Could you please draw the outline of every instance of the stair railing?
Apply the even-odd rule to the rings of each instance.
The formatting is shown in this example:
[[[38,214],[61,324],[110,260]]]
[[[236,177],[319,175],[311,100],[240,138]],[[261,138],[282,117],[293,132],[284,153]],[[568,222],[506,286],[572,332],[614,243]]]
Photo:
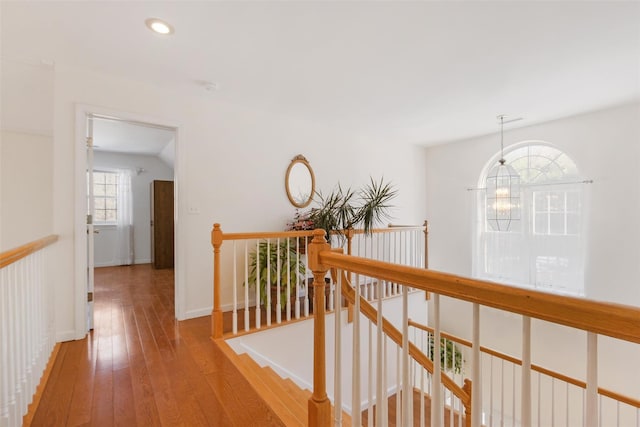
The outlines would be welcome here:
[[[349,276],[362,275],[373,278],[379,282],[385,281],[402,285],[403,314],[402,329],[403,340],[402,351],[402,389],[404,396],[409,397],[411,392],[409,355],[407,301],[409,287],[433,293],[434,343],[434,354],[440,355],[440,295],[472,303],[472,347],[470,360],[472,384],[470,426],[477,427],[482,426],[482,389],[480,339],[480,305],[522,315],[523,330],[520,413],[519,425],[531,427],[531,407],[532,401],[531,378],[531,317],[586,331],[587,335],[586,351],[587,357],[585,404],[585,419],[587,427],[597,427],[599,418],[597,368],[597,339],[600,334],[640,345],[640,312],[639,308],[541,292],[530,289],[519,288],[418,268],[405,266],[332,252],[324,240],[324,230],[315,230],[313,240],[309,248],[309,266],[314,273],[314,277],[323,277],[331,269],[337,269],[339,278],[345,271]],[[331,423],[330,405],[326,396],[326,381],[319,381],[314,387],[313,397],[309,402],[309,426],[327,426]],[[439,357],[435,357],[431,387],[432,425],[444,425],[442,409],[445,403],[441,397],[441,363]],[[320,325],[315,325],[314,344],[315,377],[324,376],[324,348],[324,313],[316,313],[313,320]],[[403,399],[400,419],[403,425],[409,425],[411,400]],[[362,300],[359,296],[360,287],[356,285],[355,312],[359,313]],[[359,411],[359,401],[356,396],[351,418],[357,420]],[[359,343],[354,339],[354,358],[356,362]],[[360,329],[356,320],[361,316],[355,316],[353,327],[355,332]],[[354,375],[358,376],[361,368],[354,363]],[[358,393],[358,387],[354,386],[354,396]],[[387,398],[380,394],[377,399]],[[376,425],[383,420],[378,417]]]
[[[0,254],[0,425],[12,427],[21,425],[39,383],[55,344],[53,309],[50,301],[53,296],[53,290],[46,274],[48,247],[59,238],[55,235],[51,235]]]
[[[532,391],[533,405],[540,425],[554,424],[555,419],[559,425],[585,425],[584,418],[583,397],[587,387],[586,382],[531,363],[531,371],[535,373],[537,381],[532,382]],[[516,371],[521,369],[523,360],[480,345],[482,357],[482,382],[489,385],[483,394],[483,401],[489,402],[485,422],[487,426],[511,424],[514,420],[507,420],[504,415],[509,412],[505,407],[515,405],[519,391],[516,385],[517,376]],[[611,413],[616,413],[616,420],[611,419],[602,425],[640,425],[640,400],[598,386],[598,404],[601,409]],[[463,352],[468,353],[473,346],[472,342],[441,331],[441,338],[444,343],[443,359],[449,360],[446,351]],[[412,334],[413,340],[416,344],[433,342],[435,329],[409,319],[409,326],[415,329],[420,335]],[[550,392],[543,396],[545,385]],[[553,407],[553,412],[544,409]],[[510,413],[516,412],[510,407]],[[563,417],[556,416],[556,412]]]
[[[251,329],[308,317],[312,311],[313,299],[312,273],[308,263],[308,249],[314,230],[246,233],[224,233],[219,223],[214,225],[211,235],[213,250],[213,288],[212,337],[221,338],[227,329],[234,335]],[[427,245],[426,226],[394,226],[373,230],[367,235],[356,229],[345,230],[332,238],[334,245],[341,246],[355,255],[424,268]],[[398,284],[386,283],[384,289],[371,281],[363,281],[361,285],[364,294],[373,300],[379,292],[385,297],[399,295],[401,290]],[[327,311],[334,311],[334,284],[328,276],[323,292],[327,293]],[[297,274],[295,268],[286,268],[292,264],[300,264],[302,272]],[[274,288],[274,292],[263,292],[265,282]],[[229,326],[224,323],[224,312],[230,312]],[[261,250],[264,256],[255,257]],[[229,302],[225,307],[223,300]]]
[[[398,350],[408,345],[408,355],[414,370],[418,369],[418,373],[414,372],[411,378],[404,378],[402,383],[411,384],[410,390],[417,388],[420,392],[420,400],[421,410],[420,415],[421,425],[425,424],[424,406],[425,402],[425,392],[430,390],[424,385],[425,375],[431,380],[434,374],[434,363],[417,344],[406,339],[409,334],[404,334],[382,315],[382,309],[381,300],[377,300],[379,304],[377,310],[365,297],[359,296],[359,311],[368,319],[373,327],[382,326],[376,329],[379,333],[375,344],[385,345],[384,338],[396,344]],[[471,386],[471,381],[467,379],[460,386],[442,371],[440,379],[444,391],[450,393],[450,402],[459,402],[458,413],[455,413],[455,404],[450,404],[448,409],[451,419],[465,420],[465,424],[470,422],[471,400],[470,392]],[[341,287],[342,294],[350,303],[355,305],[357,288],[352,286],[344,270],[341,279]],[[384,418],[387,408],[387,403],[377,397],[386,395],[382,381],[376,381],[377,388],[376,393],[377,417]],[[378,363],[376,377],[383,378],[385,369],[382,360],[384,353],[381,348],[377,351]],[[411,391],[405,389],[401,393],[396,390],[396,396],[401,403],[410,405],[410,400],[400,398],[401,394],[411,396]],[[412,417],[404,413],[396,420],[396,425],[401,425],[402,421]],[[373,405],[369,404],[367,408],[369,412],[368,417],[371,418],[373,414]],[[354,424],[358,424],[358,415],[354,413]],[[370,395],[368,400],[372,404],[374,395]],[[416,384],[415,378],[419,378],[419,384]],[[340,384],[339,380],[334,384]],[[373,390],[370,384],[369,390]],[[410,421],[408,425],[414,425]],[[339,337],[335,337],[337,342]],[[370,380],[373,375],[369,375]],[[368,342],[372,342],[371,338]]]

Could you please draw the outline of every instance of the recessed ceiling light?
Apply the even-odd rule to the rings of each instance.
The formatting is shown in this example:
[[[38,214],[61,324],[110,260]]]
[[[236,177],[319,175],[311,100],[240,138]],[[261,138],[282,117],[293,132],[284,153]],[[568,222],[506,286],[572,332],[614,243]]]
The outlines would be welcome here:
[[[155,33],[163,35],[169,35],[174,33],[174,30],[172,26],[166,22],[160,19],[156,18],[150,18],[145,21],[146,26]]]

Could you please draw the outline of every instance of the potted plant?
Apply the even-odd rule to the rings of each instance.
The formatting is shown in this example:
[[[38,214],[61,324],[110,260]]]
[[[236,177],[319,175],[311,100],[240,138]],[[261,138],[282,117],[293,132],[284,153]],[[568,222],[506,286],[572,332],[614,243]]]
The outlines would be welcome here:
[[[286,224],[285,231],[305,231],[314,229],[314,225],[313,221],[309,217],[309,212],[301,212],[296,208],[296,212],[292,220]],[[306,243],[310,243],[310,238],[303,237],[293,238],[291,245],[292,244],[294,248],[296,248],[301,255],[306,253]]]
[[[361,227],[365,234],[369,234],[375,225],[390,217],[389,210],[392,206],[390,202],[398,193],[390,183],[385,183],[382,178],[378,182],[371,178],[369,183],[363,187],[360,191],[356,192],[349,188],[343,189],[340,184],[327,195],[317,192],[316,206],[306,215],[315,228],[321,228],[325,230],[328,238],[332,234],[344,237],[344,230]]]
[[[250,271],[246,284],[255,287],[259,271],[260,304],[265,305],[267,301],[267,292],[271,293],[272,305],[274,309],[279,296],[282,309],[286,308],[287,288],[289,288],[291,300],[295,300],[296,294],[296,283],[304,279],[306,271],[305,266],[295,250],[295,246],[286,240],[280,242],[279,244],[264,240],[258,243],[258,248],[251,253],[249,263]],[[278,297],[277,293],[278,274],[280,278],[280,293]]]
[[[459,374],[462,372],[463,364],[463,359],[462,354],[457,345],[453,341],[442,338],[440,340],[440,356],[442,369],[451,372]],[[435,346],[434,335],[429,334],[428,346],[428,358],[433,361],[434,359],[434,348]]]

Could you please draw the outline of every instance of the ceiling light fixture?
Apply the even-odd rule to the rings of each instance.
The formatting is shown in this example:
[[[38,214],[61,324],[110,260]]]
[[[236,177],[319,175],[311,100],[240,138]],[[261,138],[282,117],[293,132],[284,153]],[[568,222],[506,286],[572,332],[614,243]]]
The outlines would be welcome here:
[[[504,146],[503,129],[506,115],[501,115],[497,117],[499,119],[501,128],[501,148],[499,164],[492,169],[487,176],[486,181],[486,209],[487,221],[493,231],[508,231],[513,221],[518,221],[520,218],[520,177],[513,167],[507,164],[504,158]],[[509,120],[509,122],[514,121],[520,119]]]
[[[155,33],[163,35],[170,35],[174,33],[174,29],[171,25],[164,21],[160,19],[156,18],[150,18],[145,21],[146,26]]]

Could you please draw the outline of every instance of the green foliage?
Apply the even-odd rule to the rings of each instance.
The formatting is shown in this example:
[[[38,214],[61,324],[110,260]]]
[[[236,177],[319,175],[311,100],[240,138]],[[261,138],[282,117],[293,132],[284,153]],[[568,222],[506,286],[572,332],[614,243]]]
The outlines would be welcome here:
[[[260,303],[264,305],[267,300],[267,293],[271,291],[271,288],[276,288],[278,281],[278,273],[280,276],[280,302],[283,307],[286,305],[287,291],[287,285],[290,289],[290,295],[296,296],[296,276],[300,282],[306,273],[305,266],[295,250],[295,245],[285,240],[279,244],[264,240],[259,242],[258,248],[251,253],[249,264],[249,276],[244,285],[255,286],[258,279],[258,269],[259,271]],[[275,301],[271,302],[275,305]]]
[[[382,177],[379,182],[371,178],[369,183],[357,193],[349,188],[343,189],[340,184],[330,193],[325,195],[317,191],[316,203],[318,207],[312,209],[308,214],[308,218],[313,224],[315,228],[323,228],[327,233],[328,237],[332,231],[338,232],[340,236],[343,231],[352,228],[363,227],[365,234],[369,234],[376,224],[390,218],[389,211],[392,206],[389,202],[398,194],[391,183],[384,183]]]
[[[443,370],[453,371],[458,374],[462,372],[463,362],[462,353],[453,341],[441,338],[440,343],[440,354],[441,366]],[[435,342],[433,334],[429,334],[429,340],[428,358],[433,361]]]

